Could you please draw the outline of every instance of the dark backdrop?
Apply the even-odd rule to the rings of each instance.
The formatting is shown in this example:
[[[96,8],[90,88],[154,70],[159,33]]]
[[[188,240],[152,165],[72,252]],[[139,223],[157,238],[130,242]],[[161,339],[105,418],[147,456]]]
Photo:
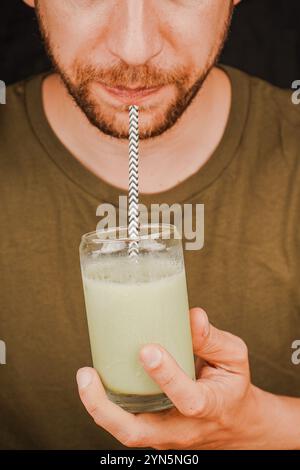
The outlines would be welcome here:
[[[265,79],[281,87],[290,87],[292,81],[300,78],[300,0],[243,0],[236,10],[229,40],[222,56],[222,62],[234,66]],[[0,79],[7,83],[11,83],[25,77],[47,69],[49,65],[40,42],[37,25],[33,11],[24,5],[21,0],[0,0]]]

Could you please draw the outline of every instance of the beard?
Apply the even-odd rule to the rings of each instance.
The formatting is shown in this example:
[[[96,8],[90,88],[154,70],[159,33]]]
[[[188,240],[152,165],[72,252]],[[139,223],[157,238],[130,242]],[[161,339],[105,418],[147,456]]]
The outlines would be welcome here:
[[[140,106],[141,116],[144,112],[153,117],[145,123],[140,122],[140,139],[144,140],[160,136],[174,126],[189,107],[202,87],[211,70],[217,63],[226,41],[233,13],[233,2],[230,2],[229,10],[222,29],[208,58],[205,65],[201,70],[195,71],[187,67],[178,67],[168,71],[152,65],[129,65],[122,61],[108,68],[83,63],[80,58],[75,59],[69,71],[64,67],[56,54],[39,7],[38,1],[36,7],[39,25],[45,48],[55,70],[59,75],[67,90],[70,95],[92,125],[108,136],[120,139],[129,139],[128,122],[121,121],[118,117],[122,113],[128,117],[128,106],[122,105],[107,110],[107,105],[99,103],[92,90],[93,83],[102,83],[111,88],[134,88],[138,82],[139,88],[153,88],[171,85],[175,91],[175,96],[164,110],[161,106]]]

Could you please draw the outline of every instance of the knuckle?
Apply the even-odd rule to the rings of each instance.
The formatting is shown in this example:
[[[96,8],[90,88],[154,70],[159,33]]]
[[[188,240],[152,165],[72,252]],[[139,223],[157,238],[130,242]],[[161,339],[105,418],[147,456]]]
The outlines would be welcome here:
[[[182,411],[185,416],[188,417],[192,418],[196,418],[200,416],[203,410],[203,407],[201,403],[198,402],[200,401],[189,401]]]
[[[128,447],[140,447],[145,445],[146,444],[146,440],[145,439],[142,435],[141,433],[135,433],[131,432],[124,435],[121,440],[122,444]]]
[[[229,341],[230,347],[228,351],[232,357],[233,360],[237,363],[244,363],[248,361],[248,348],[246,344],[243,339],[228,332],[225,332],[225,336],[227,337],[227,341]]]
[[[176,379],[176,373],[171,373],[173,374],[166,374],[161,376],[160,382],[163,387],[167,387],[175,383]]]
[[[133,435],[131,433],[129,434],[125,434],[119,437],[119,440],[124,446],[129,447],[133,447],[135,444]]]
[[[96,424],[100,426],[101,424],[99,417],[100,415],[98,406],[94,405],[89,405],[87,409],[88,412],[91,416],[95,422]]]
[[[244,363],[248,361],[248,348],[246,344],[241,338],[237,337],[236,338],[236,346],[235,357],[238,362],[243,363]]]

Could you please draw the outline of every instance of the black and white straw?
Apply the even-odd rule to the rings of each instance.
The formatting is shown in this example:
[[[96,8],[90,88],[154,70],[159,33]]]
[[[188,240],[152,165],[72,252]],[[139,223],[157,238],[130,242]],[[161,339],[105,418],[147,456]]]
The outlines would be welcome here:
[[[139,236],[139,107],[134,105],[129,107],[129,207],[128,211],[129,223],[129,236],[131,240],[129,244],[129,257],[136,257],[139,252],[138,234]]]

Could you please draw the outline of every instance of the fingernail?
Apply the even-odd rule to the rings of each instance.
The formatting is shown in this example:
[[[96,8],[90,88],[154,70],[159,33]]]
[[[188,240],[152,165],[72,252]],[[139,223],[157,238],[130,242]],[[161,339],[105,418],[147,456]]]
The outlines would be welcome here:
[[[79,390],[80,389],[82,389],[88,386],[92,381],[92,375],[89,369],[87,368],[81,368],[83,369],[79,369],[77,373],[76,378]]]
[[[146,366],[150,368],[154,368],[158,366],[161,362],[162,358],[162,354],[160,350],[159,349],[152,346],[146,346],[142,349],[141,353],[141,357],[142,361]]]

